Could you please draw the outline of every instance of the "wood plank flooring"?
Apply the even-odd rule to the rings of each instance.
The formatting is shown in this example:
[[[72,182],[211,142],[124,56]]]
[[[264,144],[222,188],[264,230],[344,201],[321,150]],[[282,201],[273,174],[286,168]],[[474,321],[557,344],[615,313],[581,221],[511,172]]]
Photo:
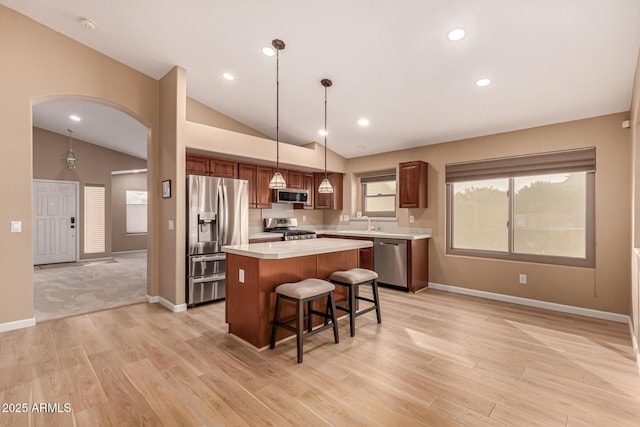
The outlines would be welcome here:
[[[111,426],[120,425],[179,426],[290,426],[640,426],[640,379],[635,363],[627,325],[430,290],[413,295],[381,288],[382,325],[375,323],[375,312],[358,318],[356,336],[350,338],[347,318],[340,320],[340,343],[334,345],[331,330],[305,340],[304,364],[296,364],[295,340],[280,343],[275,350],[258,351],[226,333],[223,303],[205,306],[174,314],[158,305],[140,304],[46,322],[30,328],[0,334],[0,426]],[[26,404],[27,412],[16,412],[16,405]],[[67,413],[64,404],[71,404]]]

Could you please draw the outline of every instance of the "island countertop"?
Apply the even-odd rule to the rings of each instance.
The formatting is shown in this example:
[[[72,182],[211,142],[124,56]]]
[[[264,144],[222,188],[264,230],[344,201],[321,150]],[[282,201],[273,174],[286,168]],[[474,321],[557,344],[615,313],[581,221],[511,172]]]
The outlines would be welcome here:
[[[321,254],[371,247],[373,242],[364,240],[332,239],[306,239],[302,240],[284,241],[223,246],[222,250],[227,253],[261,259],[282,259]]]

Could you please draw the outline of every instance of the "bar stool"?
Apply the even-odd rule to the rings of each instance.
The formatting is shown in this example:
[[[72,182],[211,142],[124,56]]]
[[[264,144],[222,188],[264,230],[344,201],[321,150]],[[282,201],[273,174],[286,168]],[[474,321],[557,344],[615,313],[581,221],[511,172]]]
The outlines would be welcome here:
[[[350,324],[350,333],[352,337],[355,336],[355,317],[362,315],[375,309],[377,317],[377,322],[381,324],[381,316],[377,284],[378,274],[374,271],[361,268],[353,268],[345,271],[336,271],[330,275],[330,282],[342,286],[348,287],[348,301],[336,304],[336,308],[349,314]],[[373,295],[373,299],[363,297],[358,294],[359,285],[371,285]],[[356,311],[356,303],[357,300],[367,301],[374,304],[358,311]]]
[[[334,296],[335,285],[323,280],[310,278],[298,282],[281,284],[275,290],[277,296],[271,335],[270,348],[275,349],[276,333],[276,328],[281,327],[295,333],[297,338],[297,354],[298,364],[303,362],[303,337],[307,337],[333,327],[335,343],[339,343],[339,339]],[[280,320],[280,314],[283,299],[296,303],[296,318],[286,321]],[[327,307],[325,312],[320,312],[312,309],[311,302],[327,297]],[[324,325],[313,330],[312,314],[324,318]],[[307,318],[307,333],[304,332],[304,322]],[[305,302],[307,306],[307,315],[303,314]],[[295,328],[289,324],[296,322]]]

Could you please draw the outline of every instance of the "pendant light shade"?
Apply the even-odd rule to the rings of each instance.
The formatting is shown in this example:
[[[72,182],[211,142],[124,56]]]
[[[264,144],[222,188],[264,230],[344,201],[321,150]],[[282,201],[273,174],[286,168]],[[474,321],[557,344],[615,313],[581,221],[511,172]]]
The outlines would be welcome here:
[[[321,182],[318,189],[318,193],[333,193],[334,191],[333,187],[331,183],[328,178],[327,169],[327,136],[328,132],[327,123],[327,88],[332,86],[332,81],[328,79],[322,79],[321,83],[324,87],[325,96],[324,99],[324,149],[325,153],[324,166],[325,177]]]
[[[79,160],[75,154],[72,148],[72,140],[71,136],[72,130],[68,128],[69,136],[69,148],[65,155],[66,156],[62,159],[67,169],[75,169]]]
[[[269,186],[270,189],[281,189],[286,188],[286,183],[279,170],[279,51],[285,49],[285,44],[282,40],[274,39],[272,45],[276,52],[276,151],[276,171],[270,181]]]

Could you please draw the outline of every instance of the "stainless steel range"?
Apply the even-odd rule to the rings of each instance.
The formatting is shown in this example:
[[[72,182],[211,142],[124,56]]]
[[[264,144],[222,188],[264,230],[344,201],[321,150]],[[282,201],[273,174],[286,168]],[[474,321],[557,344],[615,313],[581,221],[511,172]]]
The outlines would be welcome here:
[[[316,238],[316,234],[314,231],[306,230],[297,230],[297,218],[266,218],[264,221],[264,232],[275,232],[283,234],[283,240],[288,241],[292,240],[311,239]]]

